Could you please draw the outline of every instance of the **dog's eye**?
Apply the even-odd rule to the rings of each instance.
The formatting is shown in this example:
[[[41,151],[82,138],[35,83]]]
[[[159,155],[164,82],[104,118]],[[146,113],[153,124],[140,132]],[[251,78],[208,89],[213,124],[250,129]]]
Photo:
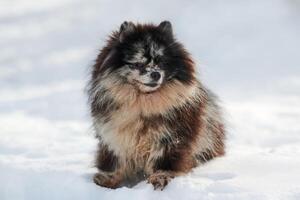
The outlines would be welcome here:
[[[142,63],[136,63],[134,64],[136,68],[141,68],[145,65]]]
[[[134,64],[130,64],[128,65],[130,69],[138,69],[143,68],[144,64],[142,63],[132,63]]]

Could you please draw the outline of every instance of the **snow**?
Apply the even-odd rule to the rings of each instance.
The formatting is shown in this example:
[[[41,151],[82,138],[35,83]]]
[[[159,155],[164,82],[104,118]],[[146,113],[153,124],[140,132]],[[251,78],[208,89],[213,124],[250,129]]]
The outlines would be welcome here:
[[[299,58],[300,42],[300,4],[297,0],[209,1],[147,1],[114,1],[103,0],[73,1],[68,0],[26,1],[0,1],[0,163],[0,200],[29,199],[155,199],[289,199],[300,199],[300,64]],[[99,187],[92,183],[91,178],[96,170],[93,166],[93,158],[97,142],[93,137],[84,88],[88,78],[88,70],[109,33],[125,20],[157,23],[166,19],[172,21],[176,35],[186,46],[192,54],[199,67],[198,69],[201,79],[220,96],[226,115],[228,126],[227,155],[197,168],[185,176],[175,178],[164,191],[153,191],[152,186],[143,181],[133,188],[124,187],[114,190]]]

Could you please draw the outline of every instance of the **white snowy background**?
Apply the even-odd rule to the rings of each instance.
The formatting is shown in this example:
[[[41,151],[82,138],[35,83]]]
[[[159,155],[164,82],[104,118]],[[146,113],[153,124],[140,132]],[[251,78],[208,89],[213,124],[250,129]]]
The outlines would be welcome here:
[[[110,199],[174,199],[218,199],[222,200],[231,199],[300,199],[300,0],[294,0],[218,0],[212,1],[188,0],[184,1],[138,0],[127,1],[93,0],[38,0],[0,0],[0,200],[7,200],[97,199],[101,200]],[[93,154],[96,148],[96,141],[93,137],[84,87],[88,78],[88,72],[107,35],[125,20],[157,23],[166,19],[172,21],[177,38],[184,43],[195,59],[198,71],[203,82],[218,94],[225,109],[228,126],[227,155],[196,169],[188,175],[174,179],[164,191],[153,191],[152,186],[142,182],[133,188],[124,187],[116,190],[101,188],[93,184],[91,180],[93,172]]]

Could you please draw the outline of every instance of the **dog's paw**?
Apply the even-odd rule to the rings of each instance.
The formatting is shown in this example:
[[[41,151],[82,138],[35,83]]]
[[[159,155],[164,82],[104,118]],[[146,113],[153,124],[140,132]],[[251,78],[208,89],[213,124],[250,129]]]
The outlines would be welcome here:
[[[120,183],[120,179],[116,177],[113,175],[111,175],[103,173],[96,173],[93,178],[94,183],[100,186],[109,188],[114,189],[118,187]]]
[[[153,186],[155,191],[156,190],[163,190],[168,183],[169,183],[172,178],[174,178],[174,174],[173,176],[170,172],[160,171],[158,171],[152,174],[148,177],[148,183],[151,183]]]

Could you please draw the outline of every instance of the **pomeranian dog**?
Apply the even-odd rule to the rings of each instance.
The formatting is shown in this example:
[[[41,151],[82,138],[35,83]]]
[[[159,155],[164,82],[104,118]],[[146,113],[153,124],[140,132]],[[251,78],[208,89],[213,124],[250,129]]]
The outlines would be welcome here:
[[[224,154],[224,125],[219,107],[216,103],[216,97],[195,77],[195,66],[189,54],[173,35],[172,26],[169,21],[163,21],[159,25],[149,24],[136,24],[125,21],[118,31],[113,32],[109,38],[106,45],[100,52],[92,69],[88,92],[92,118],[96,136],[99,140],[99,147],[96,157],[96,166],[99,172],[94,175],[94,182],[102,187],[115,188],[120,187],[130,180],[138,180],[145,179],[157,189],[162,190],[173,177],[189,172],[195,167]]]

